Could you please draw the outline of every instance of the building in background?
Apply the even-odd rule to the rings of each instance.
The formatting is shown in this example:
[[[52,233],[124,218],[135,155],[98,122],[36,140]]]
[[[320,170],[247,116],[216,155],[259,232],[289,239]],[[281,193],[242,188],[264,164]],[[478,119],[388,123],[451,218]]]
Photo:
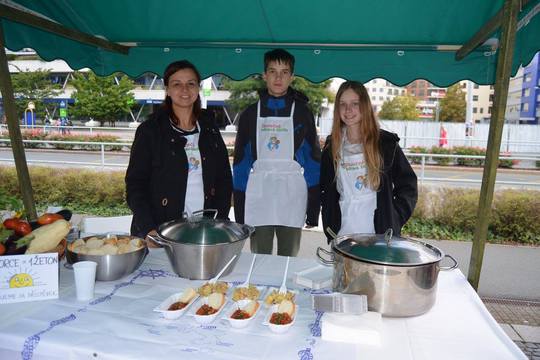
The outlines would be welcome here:
[[[70,84],[74,72],[64,60],[56,60],[48,62],[39,59],[33,50],[14,52],[7,50],[8,54],[17,58],[8,62],[10,73],[14,74],[23,71],[29,71],[46,70],[50,71],[50,82],[61,85],[61,91],[58,96],[44,101],[54,104],[53,113],[48,115],[52,118],[58,117],[61,102],[70,105],[75,104],[72,95],[75,90]],[[142,121],[162,103],[165,97],[165,91],[162,77],[152,73],[146,73],[134,79],[134,87],[133,92],[136,103],[125,121]],[[201,91],[201,97],[205,98],[207,109],[213,111],[219,126],[223,127],[232,122],[224,102],[229,98],[231,92],[221,89],[221,75],[215,75],[210,78],[210,87]],[[88,67],[76,71],[83,72],[89,72]],[[0,103],[0,113],[4,112]]]
[[[518,71],[514,77],[510,78],[509,84],[508,95],[505,114],[505,118],[508,123],[519,124],[521,115],[521,104],[523,88],[523,69],[521,66]]]
[[[420,118],[438,120],[438,116],[440,109],[440,100],[446,96],[446,88],[439,87],[423,79],[419,79],[412,82],[407,85],[406,88],[408,94],[415,97],[418,101],[416,105]]]
[[[405,88],[397,86],[384,79],[373,79],[364,84],[370,97],[373,109],[376,114],[380,111],[382,106],[384,102],[393,100],[397,96],[402,96],[406,94]]]
[[[492,108],[493,103],[494,89],[492,85],[479,85],[475,83],[471,82],[467,80],[468,81],[460,81],[460,86],[466,97],[466,99],[470,99],[472,111],[472,121],[473,123],[490,121]],[[468,93],[468,89],[471,89],[472,95],[471,97],[467,97]],[[471,86],[467,86],[469,82]]]
[[[539,57],[539,53],[536,53],[531,62],[523,69],[522,80],[522,86],[520,110],[520,123],[527,124],[533,124],[538,125],[540,118],[540,76]]]

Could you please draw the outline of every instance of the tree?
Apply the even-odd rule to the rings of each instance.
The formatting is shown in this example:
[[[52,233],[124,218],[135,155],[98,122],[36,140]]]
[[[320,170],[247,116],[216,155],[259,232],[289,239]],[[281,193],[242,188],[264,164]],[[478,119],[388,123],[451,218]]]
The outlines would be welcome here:
[[[418,111],[416,108],[417,100],[413,96],[408,95],[404,96],[397,96],[393,99],[389,101],[384,102],[378,115],[379,119],[396,120],[415,120],[419,117]]]
[[[266,88],[265,82],[260,75],[255,75],[241,81],[235,81],[228,79],[224,80],[223,87],[231,92],[229,99],[227,102],[235,111],[240,112],[258,100],[258,91]],[[325,98],[330,102],[334,102],[335,96],[328,88],[332,80],[327,80],[320,83],[313,83],[301,77],[295,77],[291,85],[292,88],[301,92],[308,97],[309,101],[308,106],[315,116],[319,115],[322,103]]]
[[[116,120],[129,112],[134,103],[134,95],[130,92],[134,87],[133,82],[126,76],[116,75],[112,75],[105,77],[98,77],[92,72],[88,72],[86,75],[81,73],[75,73],[74,78],[71,82],[76,90],[72,96],[75,100],[75,104],[72,110],[74,116],[81,117],[90,117],[100,122],[102,127],[107,120],[113,127]]]
[[[466,114],[466,104],[465,95],[460,86],[458,82],[448,88],[445,96],[440,102],[440,121],[460,122],[464,122]]]
[[[18,117],[22,119],[25,109],[27,108],[29,101],[33,102],[35,106],[34,112],[37,118],[44,118],[46,114],[49,110],[44,100],[58,95],[59,93],[60,85],[52,83],[50,79],[50,71],[39,69],[35,71],[24,71],[18,68],[19,72],[12,75],[12,80],[14,95],[16,99],[16,104]]]

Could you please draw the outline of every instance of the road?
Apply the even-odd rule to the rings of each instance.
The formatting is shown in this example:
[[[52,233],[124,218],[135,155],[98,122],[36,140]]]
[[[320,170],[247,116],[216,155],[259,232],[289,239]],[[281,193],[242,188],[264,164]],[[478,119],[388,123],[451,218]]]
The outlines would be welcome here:
[[[35,165],[39,164],[60,167],[83,167],[100,170],[109,170],[114,169],[118,170],[126,168],[129,160],[129,154],[126,152],[108,152],[104,153],[103,163],[106,165],[102,166],[102,159],[100,152],[67,151],[49,150],[31,150],[26,150],[27,163]],[[483,174],[481,168],[446,167],[430,166],[426,166],[424,173],[424,179],[423,184],[437,186],[452,184],[453,186],[474,187],[480,187],[480,183]],[[507,184],[501,184],[496,186],[540,189],[540,171],[536,170],[525,170],[499,169],[497,175],[497,181],[504,182],[524,183],[523,185]],[[13,156],[10,148],[0,148],[0,164],[13,164]],[[414,169],[421,181],[421,169],[419,165],[415,165]]]

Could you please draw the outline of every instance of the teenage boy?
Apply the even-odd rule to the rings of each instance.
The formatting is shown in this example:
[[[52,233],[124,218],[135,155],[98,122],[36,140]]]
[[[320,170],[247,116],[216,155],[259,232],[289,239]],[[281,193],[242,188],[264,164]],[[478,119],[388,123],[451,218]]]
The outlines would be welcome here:
[[[244,223],[254,226],[256,230],[251,237],[250,246],[253,253],[272,254],[273,238],[276,233],[278,244],[277,255],[296,256],[300,246],[301,231],[304,225],[308,227],[317,226],[320,208],[319,189],[320,161],[320,148],[313,116],[307,105],[308,100],[305,95],[289,87],[294,77],[294,56],[282,49],[276,49],[265,53],[263,78],[267,88],[259,92],[259,101],[249,106],[240,116],[235,144],[233,170],[235,220],[240,223]]]

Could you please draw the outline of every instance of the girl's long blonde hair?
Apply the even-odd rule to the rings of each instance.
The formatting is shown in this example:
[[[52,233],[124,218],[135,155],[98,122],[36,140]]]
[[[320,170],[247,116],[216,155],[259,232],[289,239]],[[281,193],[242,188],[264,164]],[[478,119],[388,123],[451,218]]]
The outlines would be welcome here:
[[[367,186],[374,190],[378,190],[380,185],[380,175],[382,168],[382,160],[379,148],[379,124],[375,117],[367,90],[361,83],[354,81],[346,81],[340,87],[336,95],[332,130],[331,134],[332,144],[332,155],[336,176],[341,160],[341,153],[343,130],[346,126],[341,119],[339,103],[344,92],[349,89],[353,90],[359,97],[359,108],[361,119],[359,128],[361,143],[363,147],[364,156],[367,166]]]

